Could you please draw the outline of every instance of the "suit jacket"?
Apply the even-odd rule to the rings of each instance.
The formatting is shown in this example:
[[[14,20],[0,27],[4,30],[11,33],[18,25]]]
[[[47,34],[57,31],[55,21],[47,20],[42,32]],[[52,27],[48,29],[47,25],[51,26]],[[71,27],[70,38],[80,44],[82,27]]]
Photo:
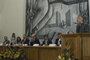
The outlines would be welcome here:
[[[6,40],[2,43],[6,45],[7,44],[9,44],[9,40]]]
[[[82,24],[82,26],[78,24],[76,30],[77,33],[82,33],[80,32],[85,33],[89,33],[88,29],[89,31],[88,27],[89,28],[88,24]]]
[[[53,43],[52,42],[52,41],[48,39],[47,43],[48,45]],[[44,45],[45,43],[45,39],[42,44],[40,45]]]
[[[39,44],[40,45],[39,39],[35,38],[35,40],[29,44],[32,46],[34,45],[32,44]]]
[[[59,46],[58,43],[59,38],[57,38],[55,42],[56,45]],[[60,43],[61,45],[61,41],[60,39]]]
[[[26,44],[29,45],[29,39],[26,38],[25,42],[23,38],[22,43],[22,44]]]

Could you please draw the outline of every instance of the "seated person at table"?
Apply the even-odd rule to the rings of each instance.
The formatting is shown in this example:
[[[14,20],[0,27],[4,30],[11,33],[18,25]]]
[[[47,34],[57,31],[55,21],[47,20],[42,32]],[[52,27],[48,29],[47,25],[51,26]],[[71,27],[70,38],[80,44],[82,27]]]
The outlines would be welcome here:
[[[11,41],[11,45],[13,45],[17,42],[16,41],[15,33],[12,33]]]
[[[47,35],[45,35],[44,38],[44,40],[42,44],[40,45],[48,46],[46,45],[52,44],[51,40],[49,40]]]
[[[32,34],[30,42],[32,43],[29,45],[33,46],[33,44],[39,44],[40,45],[39,39],[36,38],[35,34]]]
[[[4,40],[3,45],[9,44],[9,41],[6,35],[4,38],[5,42]]]
[[[23,36],[22,44],[26,44],[29,45],[29,40],[25,34]]]
[[[21,43],[21,38],[19,37],[17,37],[17,44],[21,45],[22,41]]]
[[[63,34],[59,32],[57,35],[58,35],[58,37],[55,42],[56,45],[59,46],[61,45],[61,34]]]

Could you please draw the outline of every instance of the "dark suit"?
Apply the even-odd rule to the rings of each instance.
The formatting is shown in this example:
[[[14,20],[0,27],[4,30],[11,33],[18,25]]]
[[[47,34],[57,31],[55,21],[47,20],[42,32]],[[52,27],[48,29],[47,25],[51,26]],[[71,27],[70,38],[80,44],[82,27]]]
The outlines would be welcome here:
[[[52,44],[51,40],[48,40],[47,43],[47,45]],[[42,44],[40,45],[44,45],[45,43],[45,39]]]
[[[6,40],[2,43],[6,45],[7,44],[9,44],[9,40]]]
[[[82,30],[82,33],[89,33],[88,29],[89,31],[88,27],[89,28],[88,24],[83,24],[83,22],[81,27],[81,24],[78,24],[76,30],[77,33],[81,33]]]
[[[22,42],[22,44],[26,44],[29,45],[29,39],[25,38],[27,39],[23,39]]]
[[[33,46],[33,44],[39,44],[40,45],[39,39],[35,38],[31,43],[30,45]]]
[[[58,44],[59,38],[57,38],[55,42],[56,45],[59,46]],[[60,43],[61,45],[61,41],[60,39]]]

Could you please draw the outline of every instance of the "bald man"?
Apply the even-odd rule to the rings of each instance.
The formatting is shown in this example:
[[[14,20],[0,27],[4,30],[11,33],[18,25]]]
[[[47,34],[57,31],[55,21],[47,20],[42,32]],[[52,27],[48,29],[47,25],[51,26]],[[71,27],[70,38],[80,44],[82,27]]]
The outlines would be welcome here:
[[[33,46],[33,44],[39,44],[40,45],[39,39],[36,38],[35,34],[32,34],[31,38],[30,42],[31,40],[31,46]]]
[[[79,15],[77,18],[77,22],[81,24],[77,24],[76,32],[78,33],[82,33],[80,32],[84,33],[88,33],[88,24],[84,24],[83,21],[84,20],[83,16]]]

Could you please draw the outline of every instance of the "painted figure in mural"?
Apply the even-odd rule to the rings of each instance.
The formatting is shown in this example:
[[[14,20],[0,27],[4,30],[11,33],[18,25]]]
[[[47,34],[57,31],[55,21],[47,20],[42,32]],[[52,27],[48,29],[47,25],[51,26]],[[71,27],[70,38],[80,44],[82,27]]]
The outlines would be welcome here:
[[[34,34],[32,33],[36,34],[41,28],[42,30],[42,28],[46,23],[48,20],[49,19],[46,20],[44,19],[48,11],[48,0],[26,0],[28,1],[27,4],[28,2],[27,6],[28,4],[27,10],[28,11],[26,11],[29,16],[27,16],[27,27],[30,27],[27,29],[27,36],[29,32],[29,34]],[[28,3],[29,2],[31,3]],[[30,5],[29,6],[29,4],[30,4]],[[48,17],[47,16],[47,18],[48,18]],[[30,26],[28,26],[28,25],[29,25]]]

